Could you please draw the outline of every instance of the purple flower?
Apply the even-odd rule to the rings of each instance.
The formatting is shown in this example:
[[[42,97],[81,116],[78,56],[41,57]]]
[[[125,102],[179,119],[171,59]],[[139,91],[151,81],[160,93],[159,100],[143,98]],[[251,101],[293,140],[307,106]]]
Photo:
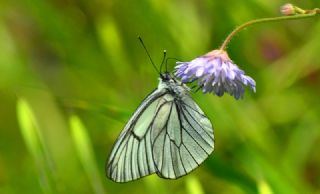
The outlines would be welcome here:
[[[175,75],[180,78],[184,83],[188,82],[192,82],[198,79],[198,84],[202,89],[203,93],[211,92],[216,94],[218,96],[222,96],[226,92],[238,99],[243,96],[244,92],[244,85],[249,86],[255,93],[256,89],[256,84],[254,80],[250,77],[246,75],[244,71],[239,68],[229,57],[227,53],[223,50],[214,50],[189,62],[177,62],[176,70]]]

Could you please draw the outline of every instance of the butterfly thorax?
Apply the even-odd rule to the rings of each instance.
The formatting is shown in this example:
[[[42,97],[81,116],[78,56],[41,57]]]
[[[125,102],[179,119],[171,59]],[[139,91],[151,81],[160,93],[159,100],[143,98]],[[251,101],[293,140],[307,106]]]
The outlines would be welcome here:
[[[190,88],[188,87],[180,81],[175,79],[175,78],[168,73],[165,73],[159,78],[160,82],[159,81],[158,89],[164,89],[169,91],[172,95],[178,99],[182,99],[185,96],[189,94]]]

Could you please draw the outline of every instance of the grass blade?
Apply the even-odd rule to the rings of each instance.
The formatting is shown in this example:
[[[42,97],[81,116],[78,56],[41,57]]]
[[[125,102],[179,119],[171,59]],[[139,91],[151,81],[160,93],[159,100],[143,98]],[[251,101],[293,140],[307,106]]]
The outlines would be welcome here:
[[[72,138],[74,142],[77,153],[80,160],[86,172],[92,186],[96,194],[103,194],[105,193],[99,173],[98,168],[97,168],[91,141],[89,136],[86,131],[86,129],[79,118],[78,116],[72,115],[69,121],[72,133]]]

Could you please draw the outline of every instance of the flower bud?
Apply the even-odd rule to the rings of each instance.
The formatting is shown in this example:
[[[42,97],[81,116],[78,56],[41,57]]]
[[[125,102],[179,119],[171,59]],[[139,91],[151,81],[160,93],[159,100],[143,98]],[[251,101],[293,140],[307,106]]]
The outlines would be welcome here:
[[[295,8],[292,4],[288,3],[284,5],[283,5],[280,10],[280,11],[283,15],[287,15],[287,16],[296,14],[295,12]]]

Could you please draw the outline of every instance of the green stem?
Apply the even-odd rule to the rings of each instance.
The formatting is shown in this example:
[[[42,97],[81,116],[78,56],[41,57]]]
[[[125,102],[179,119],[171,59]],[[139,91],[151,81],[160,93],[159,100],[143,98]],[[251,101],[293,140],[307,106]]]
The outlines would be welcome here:
[[[318,8],[316,8],[309,13],[307,14],[302,14],[290,16],[284,16],[268,18],[264,18],[252,20],[245,23],[239,26],[232,31],[225,40],[220,48],[222,50],[226,50],[227,46],[231,40],[234,36],[236,34],[243,29],[251,25],[261,23],[271,22],[275,22],[285,20],[295,20],[307,18],[312,17],[320,13]]]

